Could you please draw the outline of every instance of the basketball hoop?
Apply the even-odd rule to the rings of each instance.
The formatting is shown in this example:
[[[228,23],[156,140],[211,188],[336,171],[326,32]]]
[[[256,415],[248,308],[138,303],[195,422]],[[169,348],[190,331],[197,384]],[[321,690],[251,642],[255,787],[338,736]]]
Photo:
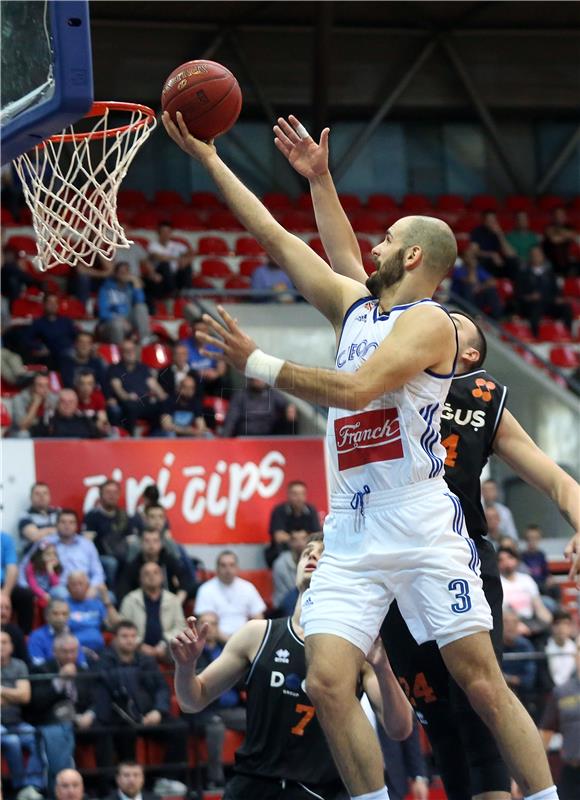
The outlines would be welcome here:
[[[107,101],[95,103],[83,120],[97,118],[96,123],[87,130],[80,130],[82,120],[43,141],[32,150],[17,157],[13,163],[21,180],[26,201],[31,211],[37,243],[37,266],[43,272],[60,264],[92,266],[98,253],[108,260],[113,258],[117,248],[129,248],[131,244],[117,218],[117,196],[120,185],[136,153],[157,125],[153,109],[139,104]],[[123,112],[131,115],[127,124],[113,126],[109,118],[110,112]]]

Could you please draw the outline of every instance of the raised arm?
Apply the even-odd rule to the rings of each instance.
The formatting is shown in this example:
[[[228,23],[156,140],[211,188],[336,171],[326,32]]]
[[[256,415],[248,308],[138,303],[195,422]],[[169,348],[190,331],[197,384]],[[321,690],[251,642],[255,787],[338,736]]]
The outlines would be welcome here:
[[[203,318],[213,333],[197,333],[202,342],[220,347],[226,361],[249,377],[258,378],[269,384],[308,401],[331,407],[355,410],[362,409],[379,396],[402,386],[427,368],[442,374],[450,373],[455,352],[455,328],[450,318],[434,305],[412,307],[396,321],[390,334],[359,369],[352,373],[340,372],[336,370],[302,366],[270,356],[262,352],[222,307],[217,307],[225,325],[220,325],[207,315]]]
[[[569,542],[565,552],[571,562],[570,579],[575,579],[580,582],[580,485],[538,447],[510,412],[506,409],[503,414],[495,438],[493,448],[495,453],[506,463],[527,483],[542,492],[556,504],[564,517],[574,528],[575,534]]]
[[[364,284],[368,276],[363,266],[360,249],[354,232],[340,201],[328,166],[330,129],[326,128],[322,131],[319,144],[315,142],[308,132],[295,116],[290,115],[287,122],[284,118],[278,118],[278,125],[274,126],[275,145],[297,172],[309,180],[318,231],[333,270],[338,273]]]
[[[177,127],[166,111],[163,116],[163,122],[168,133],[183,150],[198,160],[212,177],[227,204],[248,232],[258,240],[273,260],[277,262],[288,275],[300,293],[339,329],[346,309],[357,299],[365,295],[360,284],[338,275],[329,270],[326,264],[306,243],[283,228],[257,198],[234,174],[219,157],[213,144],[197,140],[188,131],[179,112]]]
[[[362,673],[362,682],[363,688],[378,719],[388,736],[392,739],[400,741],[407,739],[411,735],[413,728],[413,714],[411,706],[393,672],[386,653],[381,642],[377,639],[367,658],[368,663]]]
[[[205,645],[207,633],[207,623],[197,631],[194,617],[188,617],[187,627],[170,642],[170,649],[175,662],[175,690],[180,707],[184,712],[198,713],[241,680],[253,660],[265,633],[267,623],[263,621],[251,621],[246,624],[229,639],[221,655],[197,676],[196,666]]]

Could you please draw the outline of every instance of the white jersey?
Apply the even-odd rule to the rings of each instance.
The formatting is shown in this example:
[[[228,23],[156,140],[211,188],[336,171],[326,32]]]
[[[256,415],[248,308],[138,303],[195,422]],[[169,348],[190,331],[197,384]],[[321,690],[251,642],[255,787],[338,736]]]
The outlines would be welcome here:
[[[363,493],[386,491],[410,486],[415,483],[443,476],[446,453],[440,441],[440,415],[454,374],[438,375],[426,369],[399,389],[381,395],[360,412],[330,407],[326,435],[331,494],[359,496]],[[381,315],[378,300],[366,296],[354,303],[346,312],[337,350],[336,367],[339,371],[354,372],[368,359],[390,333],[396,321],[406,310],[419,304],[429,304],[442,307],[433,300],[425,299],[410,304],[395,306],[387,313]]]

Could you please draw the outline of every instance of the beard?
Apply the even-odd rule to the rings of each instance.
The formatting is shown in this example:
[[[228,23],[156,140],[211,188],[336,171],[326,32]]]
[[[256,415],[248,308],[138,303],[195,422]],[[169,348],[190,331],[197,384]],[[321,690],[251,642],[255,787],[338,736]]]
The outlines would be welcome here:
[[[379,269],[369,276],[365,284],[370,293],[376,298],[380,297],[382,291],[390,288],[401,281],[404,275],[404,248],[399,248],[394,254],[389,257]]]

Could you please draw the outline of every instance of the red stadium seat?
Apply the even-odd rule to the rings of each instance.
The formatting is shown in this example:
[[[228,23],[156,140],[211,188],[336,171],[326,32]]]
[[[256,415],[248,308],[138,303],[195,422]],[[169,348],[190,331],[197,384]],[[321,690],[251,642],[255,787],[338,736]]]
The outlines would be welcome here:
[[[328,257],[324,248],[322,241],[319,237],[312,237],[308,243],[311,248],[316,253],[324,259],[328,261]]]
[[[298,210],[309,211],[313,210],[313,205],[312,198],[310,192],[308,192],[300,195],[297,200],[296,206]]]
[[[199,239],[198,244],[198,253],[201,255],[207,255],[228,256],[230,253],[230,249],[228,244],[225,239],[217,236],[204,236]]]
[[[4,403],[0,401],[0,428],[7,428],[11,425],[12,421],[10,413],[8,409]]]
[[[308,232],[316,230],[316,224],[312,213],[305,212],[300,210],[296,211],[292,210],[284,213],[279,220],[282,226],[291,231]]]
[[[529,213],[529,222],[531,230],[538,234],[543,234],[546,227],[550,221],[550,215],[546,212],[534,211]]]
[[[230,277],[232,274],[230,268],[226,262],[218,258],[207,258],[202,260],[200,267],[200,275],[209,278],[217,278],[221,279]]]
[[[465,202],[464,198],[456,194],[445,194],[439,196],[436,203],[437,210],[449,212],[462,213],[465,211]]]
[[[224,207],[221,201],[214,193],[210,192],[199,191],[191,193],[191,203],[198,211],[205,211],[222,208]]]
[[[74,297],[66,297],[60,299],[58,308],[59,314],[72,319],[85,319],[87,316],[86,310],[84,305],[81,301]]]
[[[495,196],[487,194],[478,194],[471,199],[469,206],[472,210],[482,212],[482,211],[493,210],[497,211],[499,208],[499,202]]]
[[[118,193],[118,205],[125,208],[140,208],[145,207],[148,203],[146,196],[142,191],[129,189],[121,189]]]
[[[346,194],[339,194],[339,199],[341,204],[343,208],[346,212],[348,214],[359,211],[363,207],[360,199],[357,195],[353,194]]]
[[[166,345],[159,343],[154,343],[143,346],[141,353],[141,362],[151,368],[160,369],[167,366],[171,363],[171,351]]]
[[[37,248],[35,239],[33,237],[24,235],[16,235],[9,238],[6,244],[6,247],[14,249],[17,253],[20,252],[35,256],[37,255]]]
[[[565,343],[573,341],[570,333],[562,321],[558,320],[545,319],[540,322],[538,335],[538,339],[544,342]]]
[[[431,201],[423,194],[406,194],[403,199],[401,206],[402,210],[409,213],[420,213],[432,209]]]
[[[152,318],[151,323],[151,333],[157,337],[162,343],[170,345],[174,343],[174,338],[170,332],[163,323],[163,322],[158,319]]]
[[[379,213],[386,213],[393,212],[398,210],[398,205],[395,199],[388,195],[384,194],[377,194],[379,193],[370,195],[367,201],[367,210]]]
[[[357,236],[357,241],[362,255],[366,255],[366,254],[370,253],[373,247],[373,244],[368,238],[364,237]]]
[[[201,275],[195,275],[192,279],[192,288],[202,290],[212,290],[216,288],[215,283],[209,277]]]
[[[353,228],[357,233],[384,234],[384,232],[388,226],[384,222],[384,218],[375,213],[367,211],[360,211],[351,217],[351,223]]]
[[[155,205],[164,207],[171,206],[183,206],[187,203],[182,196],[178,192],[170,190],[160,190],[155,193],[154,202]]]
[[[172,221],[175,228],[188,231],[193,231],[204,230],[206,226],[196,210],[189,208],[184,208],[174,211],[172,217]]]
[[[580,298],[580,277],[569,277],[565,279],[563,289],[563,294],[567,297]]]
[[[242,260],[239,264],[239,275],[246,277],[250,277],[257,267],[262,266],[265,262],[265,260],[261,258],[247,258]]]
[[[273,585],[273,579],[271,569],[258,569],[256,570],[240,570],[239,576],[251,582],[256,588],[268,606],[272,607]]]
[[[458,256],[462,256],[470,245],[471,243],[468,235],[464,234],[456,235],[456,239],[458,252]]]
[[[498,278],[496,281],[496,289],[500,298],[504,304],[512,300],[514,295],[514,285],[512,281],[506,278]]]
[[[517,194],[508,196],[505,203],[506,210],[515,213],[521,211],[530,212],[534,210],[534,202],[529,196]]]
[[[524,320],[514,320],[514,321],[502,323],[501,327],[506,333],[510,334],[525,343],[531,343],[535,341],[528,322]]]
[[[21,317],[38,318],[43,315],[43,306],[41,302],[23,297],[15,300],[12,307],[12,317],[15,318]]]
[[[11,226],[15,224],[15,220],[10,210],[4,207],[0,207],[0,223],[4,226]]]
[[[542,211],[549,212],[556,208],[565,206],[566,204],[564,200],[561,196],[552,194],[541,196],[538,200],[538,209]]]
[[[248,236],[243,236],[236,239],[235,250],[235,254],[238,256],[264,256],[265,254],[264,248],[254,239]]]
[[[470,234],[473,229],[481,223],[481,218],[479,214],[468,211],[458,219],[454,226],[454,232],[457,234],[461,233]]]
[[[209,229],[230,231],[235,230],[243,230],[242,226],[231,211],[224,209],[212,210],[208,215],[206,224]]]
[[[158,227],[159,222],[167,215],[162,215],[158,209],[150,208],[144,208],[136,213],[133,219],[133,226],[137,228],[153,229]]]
[[[225,280],[224,286],[224,290],[246,290],[251,288],[251,283],[250,279],[245,276],[235,275]],[[240,298],[231,298],[234,299],[242,299]]]
[[[268,192],[263,195],[262,202],[269,210],[291,209],[293,207],[293,203],[290,197],[284,193],[274,192]]]
[[[552,347],[550,351],[550,362],[557,367],[567,369],[574,369],[580,367],[580,354],[573,347],[565,346]]]
[[[512,231],[514,227],[515,223],[515,215],[510,211],[498,211],[497,214],[497,218],[500,226],[505,233]]]
[[[102,343],[97,344],[97,355],[108,364],[116,364],[120,362],[121,358],[119,347],[116,344]]]
[[[192,329],[190,325],[186,322],[182,322],[179,327],[178,334],[178,339],[179,341],[187,339],[192,336]]]

